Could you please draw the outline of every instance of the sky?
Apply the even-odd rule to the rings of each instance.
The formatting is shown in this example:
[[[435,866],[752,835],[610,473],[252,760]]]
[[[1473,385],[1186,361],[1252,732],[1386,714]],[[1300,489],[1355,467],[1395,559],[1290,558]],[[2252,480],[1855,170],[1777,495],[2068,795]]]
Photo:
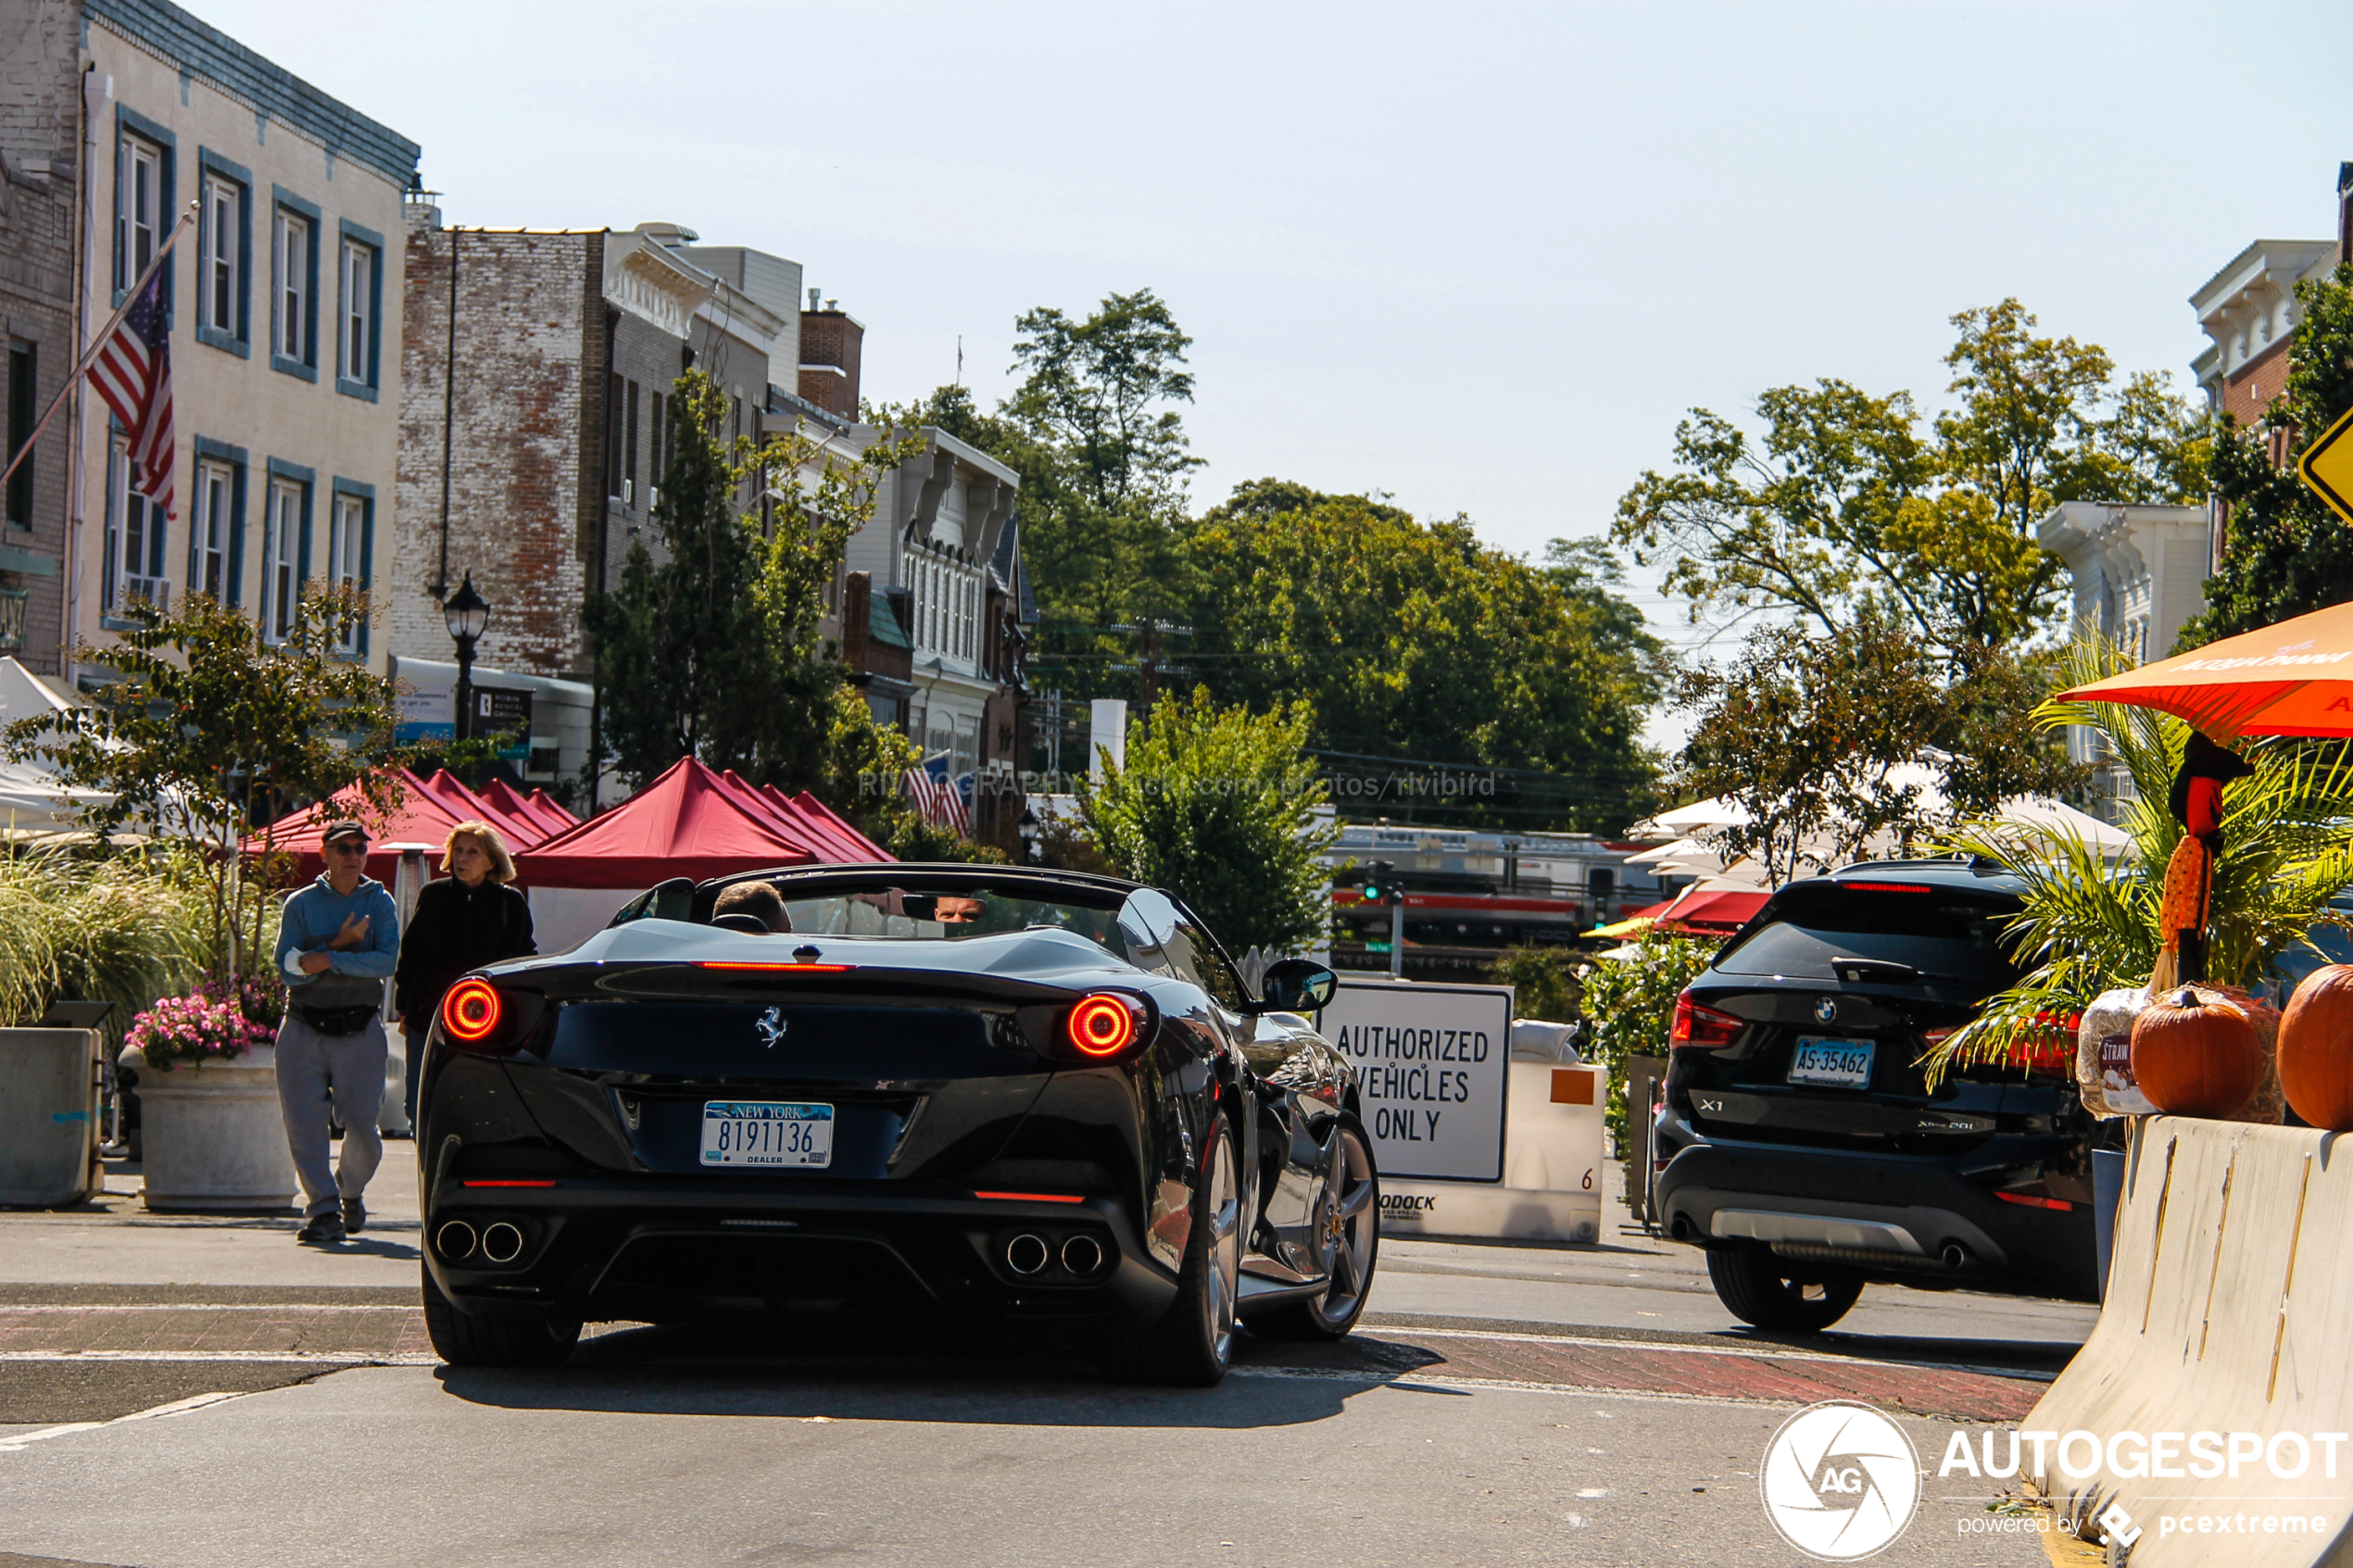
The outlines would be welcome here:
[[[1008,391],[1014,318],[1039,304],[1083,315],[1107,294],[1152,288],[1192,336],[1197,503],[1270,474],[1333,492],[1383,492],[1422,516],[1468,515],[1490,543],[1532,555],[1551,537],[1600,534],[1635,476],[1667,460],[1677,419],[1694,405],[1737,416],[1767,387],[1828,376],[1941,402],[1953,312],[2016,295],[2050,331],[2105,345],[2122,370],[2171,370],[2181,389],[2203,345],[2186,297],[2255,238],[2333,238],[2337,162],[2353,158],[2353,6],[2321,5],[1680,5],[882,4],[422,0],[187,0],[203,19],[422,145],[422,172],[454,224],[625,228],[658,219],[801,261],[808,282],[865,322],[864,395],[903,402],[963,375],[985,407]],[[1698,658],[1729,651],[1657,596],[1639,571],[1635,596],[1661,634]]]

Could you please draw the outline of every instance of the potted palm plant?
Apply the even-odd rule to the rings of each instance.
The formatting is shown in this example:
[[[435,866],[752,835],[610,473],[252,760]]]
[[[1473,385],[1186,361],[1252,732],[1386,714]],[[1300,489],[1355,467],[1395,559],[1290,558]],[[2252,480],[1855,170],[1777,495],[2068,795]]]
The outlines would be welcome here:
[[[1927,1060],[1931,1083],[1963,1064],[2022,1060],[2094,1009],[2125,1016],[2138,1003],[2114,995],[2145,989],[2162,957],[2160,917],[2168,866],[2184,831],[2169,808],[2169,794],[2191,734],[2186,722],[2144,707],[2051,700],[2031,716],[2038,729],[2082,726],[2131,786],[2119,821],[2131,844],[2120,859],[2079,837],[1992,820],[1965,823],[1947,836],[1944,847],[1999,863],[2021,879],[2023,909],[2011,932],[2023,979],[1988,1000],[1977,1020],[1934,1047]],[[2279,1015],[2265,984],[2278,960],[2309,945],[2309,931],[2330,917],[2328,900],[2353,881],[2353,745],[2281,737],[2254,741],[2244,749],[2252,771],[2221,794],[2223,848],[2214,861],[2206,947],[2207,979],[2248,1007],[2268,1048]],[[2062,656],[2068,690],[2132,666],[2115,649],[2084,643]],[[2241,1119],[2278,1121],[2277,1077],[2269,1073]],[[2097,1104],[2099,1085],[2086,1081],[2086,1095]]]

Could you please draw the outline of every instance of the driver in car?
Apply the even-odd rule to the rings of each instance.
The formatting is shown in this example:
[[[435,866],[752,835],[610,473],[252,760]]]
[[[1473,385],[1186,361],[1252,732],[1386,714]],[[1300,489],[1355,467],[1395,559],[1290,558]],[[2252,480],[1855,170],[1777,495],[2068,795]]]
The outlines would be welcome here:
[[[982,898],[973,897],[942,895],[936,899],[933,918],[950,929],[943,934],[951,939],[978,934],[986,910]]]

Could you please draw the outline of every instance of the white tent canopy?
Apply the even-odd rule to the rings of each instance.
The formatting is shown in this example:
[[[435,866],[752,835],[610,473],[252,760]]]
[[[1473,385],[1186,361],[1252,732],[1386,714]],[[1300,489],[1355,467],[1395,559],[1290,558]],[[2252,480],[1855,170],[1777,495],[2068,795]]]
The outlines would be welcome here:
[[[19,761],[0,760],[0,829],[12,833],[65,831],[80,828],[78,808],[85,804],[105,805],[111,797],[103,793],[69,788],[59,782],[53,768],[42,758],[31,757]],[[72,696],[29,670],[12,657],[0,657],[0,726],[55,711],[68,711],[81,705]]]

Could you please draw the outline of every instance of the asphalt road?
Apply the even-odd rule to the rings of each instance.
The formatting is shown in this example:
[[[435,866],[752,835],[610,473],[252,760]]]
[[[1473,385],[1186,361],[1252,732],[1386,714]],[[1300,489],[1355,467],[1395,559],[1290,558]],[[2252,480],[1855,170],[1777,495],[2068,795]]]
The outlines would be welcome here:
[[[1875,1288],[1833,1336],[1778,1341],[1739,1328],[1715,1300],[1696,1254],[1612,1225],[1602,1247],[1562,1248],[1390,1242],[1365,1329],[1339,1348],[1245,1343],[1237,1374],[1214,1392],[1130,1390],[1036,1348],[879,1338],[857,1330],[602,1331],[558,1373],[489,1374],[437,1367],[415,1315],[413,1201],[380,1183],[378,1225],[338,1254],[296,1247],[292,1221],[166,1221],[118,1200],[80,1214],[0,1216],[0,1557],[141,1568],[243,1564],[1109,1563],[1802,1562],[1766,1521],[1755,1477],[1768,1436],[1803,1402],[1845,1397],[1895,1411],[1931,1470],[1955,1428],[2016,1421],[2094,1321],[2088,1306]],[[1881,1562],[2031,1564],[2045,1559],[2031,1535],[1982,1535],[1994,1483],[1945,1486],[1931,1476],[1918,1517]]]

